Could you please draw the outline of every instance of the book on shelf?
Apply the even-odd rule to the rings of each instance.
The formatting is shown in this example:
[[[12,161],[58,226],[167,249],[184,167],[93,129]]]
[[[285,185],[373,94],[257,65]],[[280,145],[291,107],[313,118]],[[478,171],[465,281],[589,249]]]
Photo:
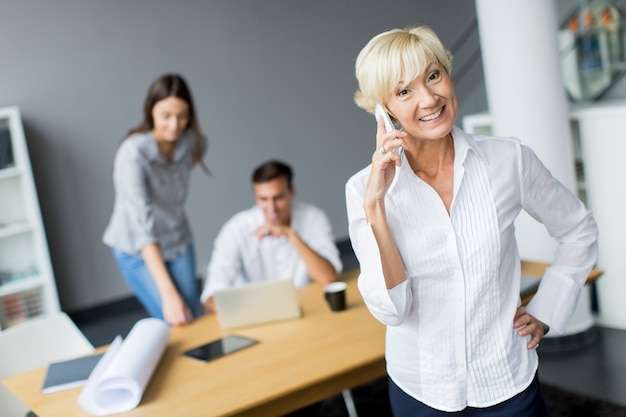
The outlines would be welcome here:
[[[2,327],[10,327],[40,315],[43,313],[42,297],[40,288],[27,290],[5,295],[0,298],[0,316],[2,319]]]
[[[8,294],[2,297],[1,302],[6,322],[3,326],[9,327],[25,321],[29,318],[27,302],[20,292],[15,294]]]
[[[14,165],[14,159],[12,150],[11,139],[10,131],[6,128],[0,127],[0,170]]]
[[[35,277],[39,275],[39,271],[34,267],[17,270],[0,270],[0,285],[8,284],[9,283],[18,281],[23,279]]]

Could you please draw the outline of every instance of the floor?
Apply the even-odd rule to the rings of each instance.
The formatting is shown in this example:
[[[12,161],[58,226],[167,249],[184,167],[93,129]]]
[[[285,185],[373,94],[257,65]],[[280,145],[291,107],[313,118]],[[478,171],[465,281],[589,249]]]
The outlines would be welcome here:
[[[538,350],[540,357],[539,376],[541,381],[577,392],[626,406],[626,331],[600,327],[594,327],[576,340],[570,342],[561,343],[557,340],[553,340],[549,343],[542,342]]]

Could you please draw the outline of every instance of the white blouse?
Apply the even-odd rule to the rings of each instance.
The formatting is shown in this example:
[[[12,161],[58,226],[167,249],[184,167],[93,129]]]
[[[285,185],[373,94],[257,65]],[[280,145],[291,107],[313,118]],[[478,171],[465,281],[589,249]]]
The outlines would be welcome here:
[[[530,337],[519,337],[513,326],[514,314],[520,303],[520,260],[516,242],[514,221],[522,209],[541,222],[558,243],[552,264],[543,277],[536,295],[527,307],[527,311],[557,332],[562,332],[575,306],[581,289],[597,257],[597,228],[591,214],[577,197],[553,177],[529,147],[521,145],[518,139],[469,135],[455,127],[452,132],[455,149],[453,197],[449,216],[439,195],[413,172],[405,157],[385,198],[386,217],[404,264],[407,280],[388,291],[385,286],[378,247],[363,210],[364,195],[371,165],[356,174],[345,184],[350,238],[360,264],[359,289],[371,313],[387,326],[386,355],[388,375],[407,393],[430,407],[449,412],[468,407],[487,407],[501,402],[521,392],[531,384],[538,365],[537,352],[526,347]]]
[[[142,248],[149,243],[158,243],[165,261],[175,259],[193,240],[184,205],[187,197],[192,166],[192,158],[195,148],[194,136],[188,128],[177,141],[172,162],[168,162],[160,153],[155,138],[151,132],[137,133],[123,140],[116,153],[113,170],[113,178],[115,190],[115,200],[112,214],[103,236],[103,242],[107,245],[135,255],[139,254]],[[203,150],[206,150],[206,138],[203,137]]]

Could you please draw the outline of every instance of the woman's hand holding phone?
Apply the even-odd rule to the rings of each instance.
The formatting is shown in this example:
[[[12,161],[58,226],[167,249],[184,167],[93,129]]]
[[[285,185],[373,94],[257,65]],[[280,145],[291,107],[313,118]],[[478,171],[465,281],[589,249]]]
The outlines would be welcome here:
[[[378,103],[375,108],[375,116],[378,122],[379,119],[382,118],[384,124],[385,132],[389,133],[397,130],[388,114],[384,108]],[[402,156],[403,152],[403,146],[393,147],[392,146],[391,151],[392,151],[401,156]],[[394,139],[400,136],[393,136]],[[387,146],[383,148],[387,151]],[[398,130],[399,132],[402,130]]]
[[[402,146],[393,146],[403,142],[406,133],[400,130],[396,130],[387,113],[380,105],[377,105],[375,113],[377,120],[376,150],[372,158],[372,171],[369,178],[367,190],[365,198],[367,203],[368,201],[373,202],[377,200],[383,200],[385,195],[391,184],[395,175],[395,168],[401,164],[403,151]]]

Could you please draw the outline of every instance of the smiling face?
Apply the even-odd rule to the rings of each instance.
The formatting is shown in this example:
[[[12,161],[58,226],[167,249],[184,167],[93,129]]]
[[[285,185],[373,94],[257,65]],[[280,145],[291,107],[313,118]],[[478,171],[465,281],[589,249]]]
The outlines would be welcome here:
[[[281,176],[270,181],[253,184],[253,189],[255,196],[256,203],[264,212],[266,221],[270,223],[276,223],[284,225],[289,225],[291,220],[291,212],[292,202],[295,195],[295,190],[289,187],[287,180]]]
[[[386,104],[392,114],[402,126],[403,130],[416,140],[439,140],[449,135],[453,127],[457,114],[457,102],[454,90],[454,83],[442,66],[436,63],[430,63],[412,80],[408,82],[401,80],[398,84],[391,97]]]
[[[188,103],[178,97],[170,96],[155,103],[152,109],[152,117],[154,125],[152,132],[157,142],[175,142],[189,125],[190,117],[190,112]]]

